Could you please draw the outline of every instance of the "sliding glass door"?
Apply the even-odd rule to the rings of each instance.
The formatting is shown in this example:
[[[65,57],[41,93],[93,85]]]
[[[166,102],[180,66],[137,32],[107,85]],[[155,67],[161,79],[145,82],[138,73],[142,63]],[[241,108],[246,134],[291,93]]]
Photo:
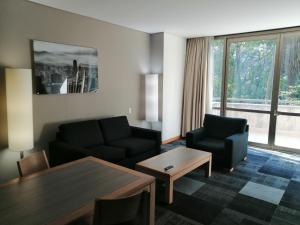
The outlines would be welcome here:
[[[277,41],[276,37],[272,36],[267,37],[234,39],[228,40],[227,64],[225,114],[228,116],[246,118],[251,128],[251,131],[249,135],[249,141],[259,143],[268,144],[272,97],[276,51]]]
[[[214,41],[213,50],[213,113],[234,117],[246,118],[250,126],[249,139],[250,142],[259,146],[268,146],[272,148],[285,149],[300,149],[300,32],[292,33],[281,33],[262,36],[255,36],[239,38],[225,38]]]
[[[276,118],[275,146],[279,146],[283,147],[290,148],[300,149],[300,32],[296,33],[290,33],[281,35],[280,63],[279,78],[279,92],[277,98],[277,106],[275,114]]]

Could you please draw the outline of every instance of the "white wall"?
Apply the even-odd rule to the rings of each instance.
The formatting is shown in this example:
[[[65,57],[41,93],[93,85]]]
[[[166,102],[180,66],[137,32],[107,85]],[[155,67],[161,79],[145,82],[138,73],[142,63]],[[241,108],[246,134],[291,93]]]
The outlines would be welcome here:
[[[159,74],[159,121],[157,122],[147,123],[146,127],[157,130],[162,130],[162,104],[163,98],[162,100],[163,92],[162,94],[163,88],[162,90],[163,83],[162,85],[163,79],[162,81],[163,69],[163,65],[164,59],[163,61],[164,53],[164,33],[154,33],[156,34],[151,34],[150,39],[150,69],[151,73],[155,74]]]
[[[142,119],[140,118],[142,90],[141,83],[144,74],[149,73],[150,49],[150,35],[145,33],[70,13],[22,0],[11,0],[7,1],[0,1],[0,67],[25,68],[31,68],[30,43],[31,39],[67,44],[92,47],[98,50],[99,82],[99,93],[60,95],[33,95],[34,133],[36,147],[47,148],[49,141],[54,139],[58,124],[70,121],[80,120],[118,115],[127,115],[130,123],[139,126]],[[129,108],[133,110],[129,114]]]
[[[150,39],[150,63],[151,73],[162,74],[163,72],[164,53],[164,33],[154,33],[156,34],[151,34]]]
[[[35,142],[37,149],[47,149],[49,141],[54,140],[58,125],[70,121],[82,120],[127,114],[130,124],[140,126],[143,119],[144,108],[142,104],[144,99],[142,83],[144,75],[150,72],[150,35],[145,33],[82,16],[48,7],[23,0],[0,0],[0,182],[18,176],[15,160],[19,157],[18,153],[7,150],[7,130],[6,97],[3,69],[7,67],[18,68],[31,68],[31,59],[30,40],[32,39],[83,46],[88,46],[98,49],[99,81],[99,93],[59,95],[33,95],[34,132]],[[128,113],[131,107],[132,112]]]
[[[186,44],[186,39],[178,36],[165,33],[157,33],[151,35],[151,54],[150,58],[151,62],[150,68],[152,73],[156,73],[160,74],[160,82],[159,93],[160,99],[159,104],[160,118],[162,122],[162,140],[164,141],[175,137],[180,136],[181,124],[182,104],[184,73]]]
[[[181,132],[182,106],[184,79],[185,56],[186,52],[186,39],[181,37],[164,33],[164,52],[163,75],[163,99],[162,122],[163,120],[162,129],[162,137],[163,141],[179,136],[180,136]]]

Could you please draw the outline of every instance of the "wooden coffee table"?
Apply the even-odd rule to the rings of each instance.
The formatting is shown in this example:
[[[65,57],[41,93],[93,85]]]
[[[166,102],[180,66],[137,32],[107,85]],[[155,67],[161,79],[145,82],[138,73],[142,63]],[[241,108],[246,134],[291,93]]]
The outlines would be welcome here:
[[[166,200],[170,205],[173,201],[173,185],[174,181],[195,169],[205,164],[206,173],[206,177],[210,177],[211,175],[212,153],[185,147],[177,147],[177,148],[153,157],[144,161],[140,162],[136,164],[136,170],[153,176],[166,182]],[[174,167],[166,172],[164,168],[171,165]]]

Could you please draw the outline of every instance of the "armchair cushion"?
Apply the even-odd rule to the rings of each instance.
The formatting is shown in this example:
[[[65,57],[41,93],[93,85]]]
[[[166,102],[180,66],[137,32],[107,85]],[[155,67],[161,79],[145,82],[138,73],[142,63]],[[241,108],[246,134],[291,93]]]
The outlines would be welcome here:
[[[129,157],[144,153],[145,152],[150,151],[156,148],[156,142],[155,140],[140,138],[129,137],[131,138],[119,139],[109,143],[111,144],[109,145],[122,148],[126,148],[126,153]]]
[[[93,146],[100,145],[104,143],[104,140],[100,129],[96,120],[91,120],[87,121],[84,121],[76,122],[65,124],[59,126],[60,134],[59,133],[61,140],[67,143],[70,143],[75,146],[84,147],[88,147]]]
[[[237,133],[240,133],[245,132],[247,121],[246,119],[235,118],[223,117],[207,114],[205,116],[204,122],[204,126],[208,136],[214,138],[219,139],[223,139]]]
[[[104,137],[106,143],[109,143],[113,141],[129,137],[131,136],[131,130],[126,116],[118,116],[120,117],[115,117],[98,120],[103,133]]]
[[[195,141],[194,147],[201,150],[201,149],[210,151],[210,152],[218,154],[224,154],[225,142],[224,140],[215,139],[211,138],[205,138],[196,142]]]

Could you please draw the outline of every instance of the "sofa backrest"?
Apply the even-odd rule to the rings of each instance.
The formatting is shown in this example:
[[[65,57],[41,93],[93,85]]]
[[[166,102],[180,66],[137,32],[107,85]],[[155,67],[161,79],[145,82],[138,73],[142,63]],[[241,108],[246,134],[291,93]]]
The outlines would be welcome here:
[[[247,123],[247,119],[233,118],[225,117],[208,114],[206,114],[205,117],[204,122],[204,126],[208,136],[215,138],[222,139],[237,133],[241,133],[245,131]]]
[[[117,117],[107,118],[99,120],[99,122],[105,141],[109,143],[115,140],[126,138],[131,136],[131,130],[126,116],[121,116]]]
[[[99,145],[104,143],[104,139],[102,134],[97,120],[87,120],[89,121],[71,122],[73,123],[63,124],[58,127],[60,131],[59,135],[62,140],[73,145],[83,147],[90,147]]]

